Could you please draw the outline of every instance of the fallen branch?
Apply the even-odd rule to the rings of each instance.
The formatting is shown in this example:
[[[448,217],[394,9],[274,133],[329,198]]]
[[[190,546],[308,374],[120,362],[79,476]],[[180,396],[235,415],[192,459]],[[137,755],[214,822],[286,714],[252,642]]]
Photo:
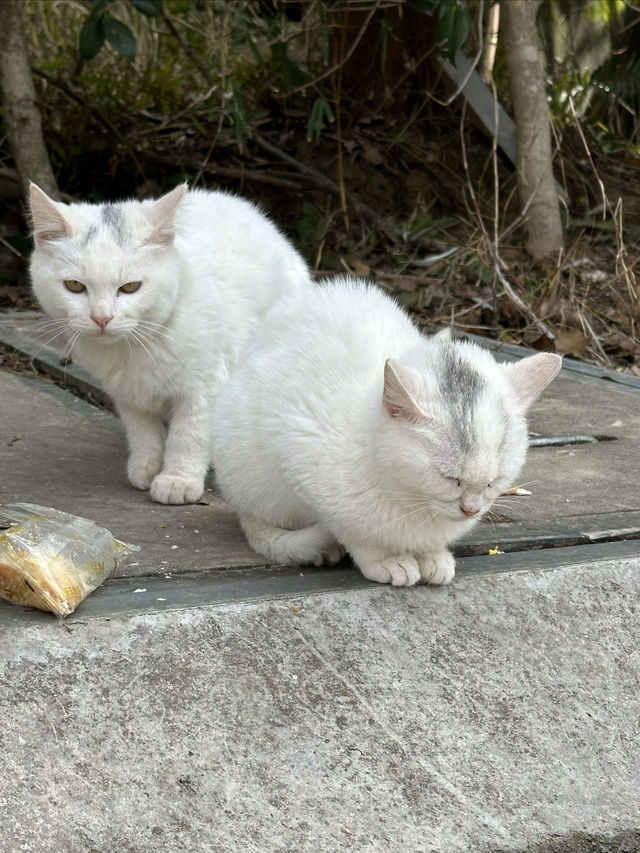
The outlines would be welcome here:
[[[449,245],[440,241],[412,235],[405,229],[392,223],[368,205],[355,197],[350,193],[346,192],[346,199],[351,207],[364,218],[372,223],[376,228],[394,242],[400,241],[417,246],[427,251],[441,252],[453,248]],[[254,134],[253,139],[261,147],[284,162],[292,166],[303,175],[312,178],[317,187],[341,198],[342,194],[339,185],[322,173],[300,162],[258,134]]]
[[[181,154],[166,156],[145,151],[145,162],[153,163],[159,165],[174,166],[179,165],[198,170],[202,172],[229,178],[267,184],[280,187],[286,189],[298,191],[302,188],[299,180],[295,180],[296,176],[286,177],[276,174],[271,174],[252,169],[219,166],[214,163],[208,163],[202,164],[196,157],[189,157]]]

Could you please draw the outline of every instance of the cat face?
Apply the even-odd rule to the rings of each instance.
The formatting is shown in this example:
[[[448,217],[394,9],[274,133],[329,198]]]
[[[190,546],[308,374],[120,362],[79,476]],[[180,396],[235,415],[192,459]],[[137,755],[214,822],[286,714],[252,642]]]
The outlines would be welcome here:
[[[42,307],[57,325],[52,325],[52,331],[65,332],[70,339],[91,338],[102,346],[125,340],[142,340],[160,329],[169,316],[175,303],[179,281],[178,261],[173,242],[175,234],[174,218],[177,207],[187,187],[182,186],[155,202],[124,202],[120,204],[65,204],[54,202],[32,183],[30,195],[35,247],[31,260],[31,274],[34,291]]]
[[[430,350],[430,369],[424,372],[390,361],[385,366],[384,413],[380,459],[392,492],[414,496],[416,506],[422,499],[438,514],[454,521],[480,517],[504,490],[514,484],[525,460],[528,436],[524,412],[556,374],[562,364],[559,356],[547,354],[533,356],[513,365],[500,365],[486,352],[466,344],[444,343]]]

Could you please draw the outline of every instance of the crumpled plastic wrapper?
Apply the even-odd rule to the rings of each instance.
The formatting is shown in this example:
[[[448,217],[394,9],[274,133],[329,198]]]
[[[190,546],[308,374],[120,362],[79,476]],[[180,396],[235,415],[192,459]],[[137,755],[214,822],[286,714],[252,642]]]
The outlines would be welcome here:
[[[118,557],[140,548],[119,541],[106,529],[87,519],[48,507],[27,503],[0,504],[0,597],[12,603],[39,608],[63,617],[72,613],[81,601],[114,572]]]

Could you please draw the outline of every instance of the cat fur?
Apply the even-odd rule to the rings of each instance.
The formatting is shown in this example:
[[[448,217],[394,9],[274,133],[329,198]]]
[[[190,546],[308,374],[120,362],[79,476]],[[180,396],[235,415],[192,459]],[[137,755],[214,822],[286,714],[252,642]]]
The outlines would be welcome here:
[[[280,303],[270,314],[216,402],[212,430],[216,475],[222,494],[237,512],[250,545],[270,561],[289,564],[338,562],[345,548],[367,579],[406,587],[420,581],[441,584],[453,579],[455,562],[447,546],[470,529],[505,488],[513,485],[525,460],[528,440],[525,411],[562,366],[560,356],[539,353],[514,364],[499,364],[488,351],[471,343],[424,337],[396,303],[380,290],[361,281],[338,278]]]
[[[176,504],[198,501],[203,491],[205,474],[210,462],[209,423],[215,397],[266,312],[281,297],[311,285],[308,268],[296,250],[254,204],[230,194],[179,186],[159,199],[96,204],[55,202],[32,183],[29,195],[35,245],[29,268],[36,299],[51,319],[42,326],[49,340],[64,339],[72,359],[96,378],[113,400],[127,431],[130,454],[127,470],[131,484],[140,489],[150,489],[153,501]],[[86,291],[73,294],[64,286],[65,279],[83,283]],[[124,283],[143,282],[137,293],[121,292]]]

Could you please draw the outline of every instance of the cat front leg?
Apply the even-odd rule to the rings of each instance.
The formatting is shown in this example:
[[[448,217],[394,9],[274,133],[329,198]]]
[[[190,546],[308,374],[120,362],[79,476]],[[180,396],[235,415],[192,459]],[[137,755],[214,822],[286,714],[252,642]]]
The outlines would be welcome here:
[[[136,488],[143,490],[149,489],[154,478],[162,468],[163,463],[166,429],[161,418],[149,412],[142,411],[123,403],[117,402],[117,409],[126,431],[129,448],[129,456],[127,470],[130,483]]]
[[[438,552],[419,555],[417,559],[421,578],[424,582],[432,584],[443,585],[450,583],[455,575],[455,560],[452,554],[448,550],[443,550]]]
[[[361,572],[368,579],[380,583],[389,583],[394,586],[413,586],[420,580],[421,576],[417,560],[412,554],[406,554],[387,556],[380,552],[361,547],[355,547],[347,546],[347,550]]]
[[[202,396],[180,400],[174,406],[168,429],[165,445],[162,469],[153,480],[150,492],[152,500],[166,504],[196,503],[203,494],[205,477],[210,463],[209,432],[209,423],[210,407],[206,397]]]

